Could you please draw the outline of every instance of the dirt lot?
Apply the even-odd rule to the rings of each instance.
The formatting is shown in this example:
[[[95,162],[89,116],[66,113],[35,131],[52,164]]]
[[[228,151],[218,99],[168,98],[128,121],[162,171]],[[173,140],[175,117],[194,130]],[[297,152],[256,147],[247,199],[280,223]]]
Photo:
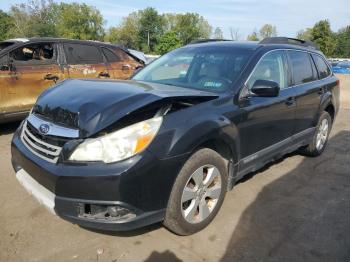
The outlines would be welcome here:
[[[342,107],[334,126],[328,147],[322,156],[317,158],[307,158],[293,154],[246,178],[227,194],[225,201],[219,214],[210,226],[200,233],[187,237],[179,237],[169,232],[160,225],[155,225],[144,229],[122,234],[103,233],[90,231],[64,221],[52,215],[36,202],[16,181],[10,162],[10,141],[17,124],[0,125],[0,205],[2,209],[0,215],[0,261],[179,261],[336,261],[350,261],[350,77],[340,76],[341,82]]]

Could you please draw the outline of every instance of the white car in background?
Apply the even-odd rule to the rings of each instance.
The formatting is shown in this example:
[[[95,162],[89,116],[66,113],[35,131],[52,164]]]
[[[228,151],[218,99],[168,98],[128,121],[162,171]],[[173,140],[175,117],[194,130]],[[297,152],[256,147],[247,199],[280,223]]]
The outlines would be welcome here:
[[[143,52],[131,49],[128,49],[129,52],[136,57],[141,60],[145,62],[146,65],[147,63],[147,59],[144,53]]]
[[[131,49],[128,49],[129,52],[136,57],[145,62],[145,64],[148,64],[159,57],[159,55],[147,55],[140,51],[135,50]]]

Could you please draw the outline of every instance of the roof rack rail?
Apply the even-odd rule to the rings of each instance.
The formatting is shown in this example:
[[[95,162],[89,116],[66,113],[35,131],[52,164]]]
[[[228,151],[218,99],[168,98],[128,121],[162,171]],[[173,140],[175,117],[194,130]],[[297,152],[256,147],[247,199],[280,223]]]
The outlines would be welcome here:
[[[233,40],[221,39],[196,39],[198,40],[194,40],[189,43],[190,44],[197,44],[209,42],[224,41],[231,41]]]
[[[260,44],[286,44],[297,45],[313,49],[318,50],[320,50],[318,46],[314,43],[310,41],[306,40],[298,39],[294,38],[282,37],[269,37],[260,41]]]

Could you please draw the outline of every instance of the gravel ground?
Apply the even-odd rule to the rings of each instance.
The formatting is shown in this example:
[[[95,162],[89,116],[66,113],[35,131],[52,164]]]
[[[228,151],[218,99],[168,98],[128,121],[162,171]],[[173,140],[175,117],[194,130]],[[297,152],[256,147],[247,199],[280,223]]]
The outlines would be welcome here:
[[[36,202],[16,181],[10,162],[10,140],[18,122],[0,126],[0,205],[2,209],[0,216],[0,261],[168,261],[346,261],[350,261],[350,97],[350,76],[338,76],[341,80],[341,91],[342,105],[332,131],[328,147],[322,156],[315,158],[307,158],[294,154],[288,156],[243,179],[233,190],[227,193],[224,203],[218,215],[208,228],[192,236],[182,237],[174,235],[158,224],[139,230],[126,233],[111,233],[90,231],[69,223],[52,215]]]

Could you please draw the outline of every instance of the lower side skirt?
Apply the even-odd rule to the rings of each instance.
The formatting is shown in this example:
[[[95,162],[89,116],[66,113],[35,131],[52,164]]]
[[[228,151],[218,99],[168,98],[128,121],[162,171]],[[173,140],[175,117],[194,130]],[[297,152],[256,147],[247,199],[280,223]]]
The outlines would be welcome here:
[[[272,161],[282,157],[287,154],[293,152],[299,148],[310,143],[310,141],[313,137],[315,131],[315,127],[309,128],[282,141],[263,149],[256,153],[251,155],[244,158],[239,161],[238,166],[239,171],[236,177],[236,181],[237,181],[247,174],[253,172],[254,172],[263,167],[268,163]]]

